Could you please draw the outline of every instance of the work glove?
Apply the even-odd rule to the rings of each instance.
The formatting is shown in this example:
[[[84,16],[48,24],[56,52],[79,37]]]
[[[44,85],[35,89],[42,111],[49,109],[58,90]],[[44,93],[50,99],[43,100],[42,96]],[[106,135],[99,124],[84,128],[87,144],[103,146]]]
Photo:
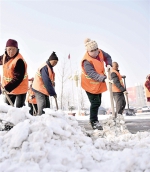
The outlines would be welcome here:
[[[126,95],[129,93],[126,91],[122,92]]]
[[[105,81],[106,83],[110,83],[113,84],[113,80],[107,79],[106,77]]]
[[[31,99],[34,99],[35,97],[35,95],[33,95],[32,94]]]
[[[5,88],[1,88],[1,92],[3,95],[5,91],[6,94],[7,92]]]
[[[110,69],[111,70],[112,67],[109,65],[107,65],[107,73]]]
[[[120,76],[123,78],[126,78],[126,76],[124,75]]]
[[[57,98],[57,95],[52,96],[55,98]]]

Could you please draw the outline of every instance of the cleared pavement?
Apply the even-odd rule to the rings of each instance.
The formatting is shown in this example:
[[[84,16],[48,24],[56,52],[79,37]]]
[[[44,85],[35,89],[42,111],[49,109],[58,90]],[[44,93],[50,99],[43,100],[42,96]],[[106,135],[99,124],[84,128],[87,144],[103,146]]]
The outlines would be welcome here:
[[[134,134],[141,131],[150,131],[150,113],[140,113],[136,114],[136,116],[124,116],[128,130],[132,133]],[[84,126],[87,131],[92,130],[92,129],[89,123],[89,116],[78,116],[80,117],[76,117],[78,121],[80,126]],[[99,115],[98,118],[99,116],[99,121],[101,121],[109,117],[111,115]]]

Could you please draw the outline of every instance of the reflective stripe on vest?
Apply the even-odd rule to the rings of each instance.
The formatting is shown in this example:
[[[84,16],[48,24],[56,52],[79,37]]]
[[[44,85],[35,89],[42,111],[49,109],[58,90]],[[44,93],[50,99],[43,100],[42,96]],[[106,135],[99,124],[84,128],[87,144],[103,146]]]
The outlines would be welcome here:
[[[95,94],[99,94],[106,91],[107,90],[106,83],[104,82],[99,82],[94,80],[87,75],[84,69],[83,63],[85,59],[86,60],[92,64],[96,72],[101,75],[105,75],[104,63],[104,59],[103,54],[101,50],[99,50],[99,58],[100,60],[95,59],[89,56],[89,55],[86,51],[86,53],[83,58],[81,62],[82,71],[81,76],[81,84],[82,88],[88,92]]]

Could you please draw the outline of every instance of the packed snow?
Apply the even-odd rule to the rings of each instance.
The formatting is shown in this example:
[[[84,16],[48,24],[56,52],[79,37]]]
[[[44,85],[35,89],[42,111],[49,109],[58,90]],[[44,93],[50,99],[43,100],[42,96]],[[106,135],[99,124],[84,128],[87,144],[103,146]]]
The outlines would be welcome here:
[[[45,113],[41,116],[31,116],[29,113],[29,107],[25,106],[21,108],[17,108],[9,106],[1,102],[0,107],[0,118],[11,122],[16,125],[9,131],[0,131],[0,172],[150,172],[150,132],[139,132],[136,134],[131,134],[125,126],[124,120],[123,116],[119,116],[114,123],[113,117],[103,120],[104,131],[93,131],[90,136],[87,133],[84,129],[80,127],[75,117],[67,114],[60,110],[56,111],[49,109],[45,109]]]

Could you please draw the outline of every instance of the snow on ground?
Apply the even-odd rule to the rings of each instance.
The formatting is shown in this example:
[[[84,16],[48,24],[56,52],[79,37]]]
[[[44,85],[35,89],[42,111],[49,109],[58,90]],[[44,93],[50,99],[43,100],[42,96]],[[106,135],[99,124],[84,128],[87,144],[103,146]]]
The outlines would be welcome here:
[[[70,116],[61,111],[54,111],[50,109],[45,109],[45,114],[41,116],[31,116],[29,113],[29,108],[25,106],[22,108],[16,108],[0,103],[0,118],[8,120],[16,125],[9,131],[0,131],[0,172],[73,172],[137,172],[150,172],[150,165],[149,161],[150,157],[150,132],[140,132],[136,134],[132,134],[122,127],[124,127],[123,117],[119,117],[117,125],[118,128],[114,128],[111,116],[103,121],[103,125],[105,125],[105,130],[102,135],[101,133],[97,134],[93,137],[86,136],[85,131],[79,126],[75,116]],[[113,132],[108,130],[113,128]],[[98,133],[97,131],[92,133]]]

